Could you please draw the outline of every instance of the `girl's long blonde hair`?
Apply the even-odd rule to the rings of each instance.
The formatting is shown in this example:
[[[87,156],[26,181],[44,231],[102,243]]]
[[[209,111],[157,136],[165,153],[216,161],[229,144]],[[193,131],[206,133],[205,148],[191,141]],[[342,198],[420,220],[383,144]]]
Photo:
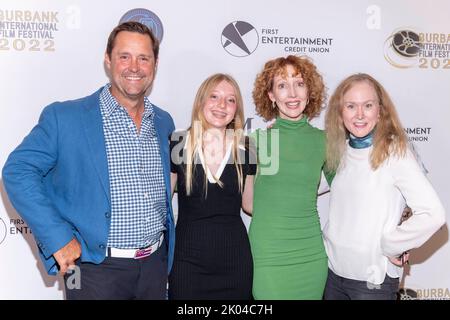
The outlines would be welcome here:
[[[227,74],[217,73],[207,78],[201,85],[198,90],[194,101],[191,119],[191,127],[188,129],[189,139],[186,144],[186,192],[189,196],[192,192],[192,182],[193,172],[195,168],[195,159],[199,152],[203,146],[203,136],[208,127],[206,120],[203,115],[203,108],[209,95],[220,82],[225,81],[234,88],[237,108],[234,118],[227,126],[227,134],[233,133],[233,142],[232,155],[238,178],[239,191],[242,192],[243,186],[243,179],[242,168],[239,150],[239,146],[242,145],[244,120],[243,101],[239,86],[232,76]],[[207,185],[206,167],[204,167],[205,177],[204,175],[205,189]],[[215,177],[217,183],[222,187],[223,183]]]
[[[343,80],[338,86],[330,99],[325,118],[325,127],[327,138],[327,154],[326,169],[332,172],[336,171],[343,156],[346,148],[346,141],[349,133],[344,125],[342,116],[343,106],[343,97],[354,84],[360,82],[366,82],[373,87],[377,95],[380,108],[380,116],[374,130],[373,141],[373,149],[370,158],[371,167],[375,170],[391,155],[404,156],[407,148],[407,138],[396,111],[393,103],[387,92],[381,84],[370,75],[362,73],[358,73],[350,76]]]

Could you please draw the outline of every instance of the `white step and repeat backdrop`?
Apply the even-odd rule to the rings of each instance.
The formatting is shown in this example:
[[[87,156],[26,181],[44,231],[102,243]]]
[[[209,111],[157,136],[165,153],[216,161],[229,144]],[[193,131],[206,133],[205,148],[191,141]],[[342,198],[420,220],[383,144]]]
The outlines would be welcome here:
[[[192,103],[199,84],[209,75],[216,72],[231,73],[240,84],[244,96],[246,117],[251,120],[252,129],[266,126],[255,114],[251,94],[255,76],[268,59],[289,54],[310,55],[323,75],[330,94],[341,79],[353,72],[367,72],[382,82],[392,95],[410,139],[414,142],[429,172],[429,176],[450,216],[449,170],[450,156],[449,129],[450,111],[450,2],[446,0],[421,1],[417,0],[344,0],[298,1],[234,0],[147,1],[29,0],[0,0],[0,163],[2,167],[8,155],[36,123],[43,107],[54,101],[72,99],[88,95],[108,81],[103,66],[103,58],[108,34],[126,13],[137,15],[153,25],[162,39],[158,72],[150,99],[171,113],[178,129],[188,125]],[[63,299],[62,280],[46,275],[39,261],[31,231],[12,207],[0,181],[0,299]],[[407,292],[406,298],[435,299],[450,299],[450,249],[447,226],[443,228],[421,248],[413,252],[402,283]],[[318,204],[322,223],[326,221],[328,197],[323,195]],[[313,123],[323,129],[323,115]],[[242,217],[247,225],[250,218]]]

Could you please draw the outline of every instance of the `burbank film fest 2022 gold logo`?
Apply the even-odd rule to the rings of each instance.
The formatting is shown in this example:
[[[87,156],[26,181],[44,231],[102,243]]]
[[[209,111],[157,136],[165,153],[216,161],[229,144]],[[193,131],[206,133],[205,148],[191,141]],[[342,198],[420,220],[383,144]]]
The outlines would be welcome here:
[[[431,69],[450,69],[450,34],[442,33],[435,33],[417,32],[411,28],[401,28],[394,31],[386,40],[384,46],[384,58],[393,66],[402,69],[410,68]]]
[[[0,9],[0,52],[5,51],[28,52],[52,52],[56,51],[56,36],[60,29],[61,20],[64,20],[65,27],[69,30],[81,29],[81,10],[78,6],[72,5],[66,7],[63,14],[58,11],[48,11],[4,9]]]

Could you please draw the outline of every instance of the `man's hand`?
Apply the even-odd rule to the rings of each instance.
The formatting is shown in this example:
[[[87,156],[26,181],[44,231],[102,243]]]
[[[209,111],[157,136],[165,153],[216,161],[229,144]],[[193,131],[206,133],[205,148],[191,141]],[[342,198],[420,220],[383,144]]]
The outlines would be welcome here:
[[[81,247],[78,241],[74,238],[67,244],[59,250],[53,254],[53,255],[59,266],[61,275],[64,275],[71,266],[75,265],[75,261],[81,256]]]

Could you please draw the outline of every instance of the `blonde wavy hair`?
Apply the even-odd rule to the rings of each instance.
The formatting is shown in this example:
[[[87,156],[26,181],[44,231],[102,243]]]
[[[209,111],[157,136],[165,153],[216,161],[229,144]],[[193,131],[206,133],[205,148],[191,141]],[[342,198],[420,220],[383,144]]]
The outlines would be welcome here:
[[[233,142],[232,155],[236,170],[239,182],[239,191],[242,192],[243,186],[243,178],[241,160],[239,154],[239,147],[242,143],[243,137],[244,115],[243,100],[239,86],[233,77],[227,74],[217,73],[209,77],[202,83],[197,92],[193,105],[190,128],[188,129],[189,139],[186,146],[186,192],[189,196],[192,191],[192,179],[195,168],[194,162],[196,157],[203,146],[203,135],[208,128],[208,124],[203,114],[203,108],[209,96],[218,84],[225,81],[231,85],[234,89],[236,101],[236,112],[233,120],[227,125],[227,133],[231,133],[228,129],[232,129],[233,137]],[[204,168],[204,183],[207,193],[207,183],[206,168]],[[219,185],[223,187],[222,181],[214,177]]]
[[[291,65],[295,69],[296,75],[300,74],[304,81],[308,90],[308,96],[309,102],[306,106],[303,112],[309,120],[319,115],[323,108],[323,105],[326,98],[325,88],[322,77],[318,72],[316,67],[307,56],[298,56],[290,55],[286,57],[280,57],[266,62],[262,71],[257,76],[254,85],[253,98],[256,108],[256,113],[267,121],[271,120],[279,115],[279,108],[272,108],[272,102],[269,97],[268,93],[272,91],[273,87],[274,79],[277,75],[281,75],[286,76],[286,72],[287,66]]]
[[[379,119],[374,129],[373,140],[373,149],[370,158],[371,165],[374,170],[378,168],[382,163],[392,155],[404,156],[407,148],[407,138],[398,116],[394,105],[389,95],[382,85],[370,75],[362,73],[358,73],[350,76],[343,80],[338,86],[330,98],[325,117],[325,127],[327,139],[327,152],[326,169],[332,172],[336,171],[343,156],[346,148],[346,140],[349,134],[348,130],[344,126],[342,115],[343,109],[343,97],[353,85],[359,82],[366,82],[373,87],[377,95],[380,108]]]

